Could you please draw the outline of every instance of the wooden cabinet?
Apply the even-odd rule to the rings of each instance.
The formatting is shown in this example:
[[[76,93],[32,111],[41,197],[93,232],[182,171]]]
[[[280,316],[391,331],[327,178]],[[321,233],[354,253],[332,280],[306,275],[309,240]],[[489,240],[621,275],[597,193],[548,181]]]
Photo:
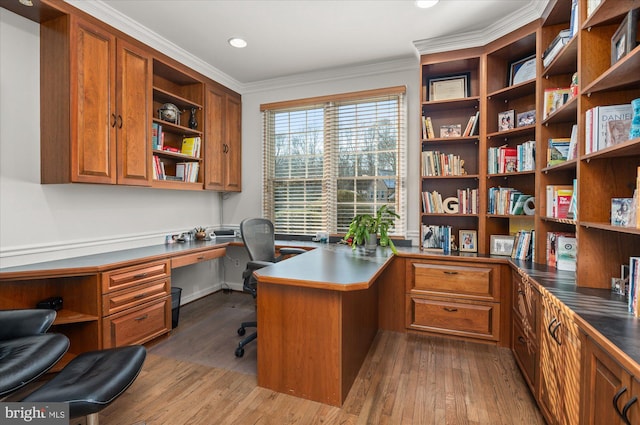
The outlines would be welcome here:
[[[139,46],[118,38],[102,27],[66,14],[41,25],[41,44],[43,68],[41,83],[41,170],[42,183],[62,183],[73,182],[142,185],[150,185],[150,99],[151,69],[150,56]]]
[[[406,262],[406,327],[409,329],[499,342],[500,336],[500,266],[489,264],[472,264],[460,262],[448,262],[412,260]]]
[[[167,332],[171,329],[171,297],[170,260],[165,260],[127,267],[103,273],[101,277],[102,286],[103,342],[103,348],[108,348],[126,345],[143,343]]]
[[[538,322],[540,314],[540,295],[535,286],[526,275],[522,276],[516,271],[512,271],[512,330],[511,349],[529,387],[534,395],[538,393],[539,376],[539,355]]]
[[[579,424],[580,394],[580,365],[581,343],[577,325],[573,320],[567,307],[548,294],[543,294],[541,298],[541,316],[542,322],[540,330],[540,388],[538,401],[543,413],[550,424],[575,425]]]
[[[478,216],[483,207],[481,182],[479,178],[481,171],[478,146],[480,133],[479,124],[472,137],[464,134],[469,119],[480,112],[481,70],[481,49],[468,49],[461,52],[426,55],[421,56],[421,116],[422,130],[420,168],[421,172],[420,185],[420,197],[422,204],[420,219],[420,248],[441,248],[440,238],[433,236],[438,234],[437,228],[450,225],[452,234],[457,237],[459,229],[479,229]],[[464,94],[452,99],[448,96],[441,97],[440,92],[434,89],[440,79],[445,81],[452,75],[463,81]],[[463,162],[463,170],[457,171],[452,163],[450,172],[446,170],[445,161],[440,159],[441,155],[454,157]],[[446,129],[459,127],[459,132],[449,135]],[[467,197],[468,208],[463,207],[462,197]],[[432,163],[442,163],[442,167]]]
[[[640,395],[640,381],[635,377],[607,352],[600,347],[594,340],[587,336],[583,352],[583,380],[581,414],[581,423],[585,425],[627,425],[640,423],[640,408],[638,399]]]
[[[233,94],[222,88],[215,85],[208,85],[205,98],[207,114],[205,128],[207,143],[206,157],[207,163],[205,188],[223,191],[241,191],[241,104],[239,95]]]

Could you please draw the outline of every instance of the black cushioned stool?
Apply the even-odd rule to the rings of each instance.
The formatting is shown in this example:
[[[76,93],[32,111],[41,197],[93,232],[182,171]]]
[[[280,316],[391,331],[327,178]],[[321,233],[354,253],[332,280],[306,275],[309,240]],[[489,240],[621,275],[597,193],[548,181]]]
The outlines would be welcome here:
[[[68,402],[70,418],[87,416],[87,425],[99,425],[98,414],[119,396],[133,383],[140,371],[146,356],[146,349],[142,346],[137,345],[83,353],[74,358],[60,373],[41,387],[26,397],[23,401],[42,402]]]

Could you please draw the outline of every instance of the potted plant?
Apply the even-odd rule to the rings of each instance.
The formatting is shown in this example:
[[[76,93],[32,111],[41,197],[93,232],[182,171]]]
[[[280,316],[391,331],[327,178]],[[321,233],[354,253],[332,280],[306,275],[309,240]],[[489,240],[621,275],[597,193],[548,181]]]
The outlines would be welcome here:
[[[351,222],[348,230],[344,237],[345,242],[351,239],[352,250],[355,250],[358,245],[364,246],[367,251],[375,250],[378,236],[380,237],[380,246],[389,246],[394,254],[398,253],[395,247],[387,232],[394,224],[395,218],[399,218],[399,215],[389,209],[387,205],[383,205],[377,210],[375,215],[367,214],[359,214],[354,217]]]

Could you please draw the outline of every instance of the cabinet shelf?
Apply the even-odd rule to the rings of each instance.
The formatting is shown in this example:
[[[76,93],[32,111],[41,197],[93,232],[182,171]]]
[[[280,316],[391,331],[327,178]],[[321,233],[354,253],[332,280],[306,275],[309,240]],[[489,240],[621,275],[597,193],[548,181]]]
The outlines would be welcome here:
[[[461,214],[441,213],[424,213],[424,212],[420,214],[424,217],[474,217],[478,217],[478,214]]]
[[[526,218],[533,219],[534,217],[533,215],[519,214],[520,215],[506,214],[487,214],[487,218],[509,218],[507,219],[514,218]]]
[[[505,101],[515,98],[524,96],[535,93],[536,84],[536,80],[533,79],[528,81],[501,89],[491,93],[487,97],[488,100]]]
[[[184,98],[180,96],[157,87],[153,87],[153,93],[154,99],[161,103],[171,103],[175,104],[178,108],[182,110],[186,110],[192,108],[202,109],[202,105],[196,103]]]
[[[640,155],[640,138],[635,138],[619,144],[593,152],[587,155],[582,156],[581,159],[588,162],[595,159],[626,157]]]
[[[202,136],[203,133],[200,131],[192,129],[166,121],[157,118],[153,118],[153,122],[160,124],[162,127],[163,131],[170,131],[174,133],[179,133],[184,135],[182,136]]]
[[[480,98],[477,96],[463,98],[450,100],[430,101],[422,102],[423,110],[430,110],[435,109],[439,110],[456,109],[454,110],[460,109],[476,107],[478,106]]]
[[[501,139],[508,140],[511,136],[511,138],[516,137],[520,137],[530,133],[533,134],[535,133],[535,125],[528,125],[530,126],[517,127],[509,130],[494,132],[487,134],[487,140],[496,139]]]
[[[436,176],[422,176],[423,179],[472,179],[476,180],[480,178],[478,174],[467,174],[465,175],[454,175],[440,176],[442,175]]]
[[[627,234],[631,234],[640,235],[640,228],[629,227],[615,226],[609,223],[597,222],[580,222],[580,226],[586,228],[592,228],[614,232]]]
[[[487,174],[487,178],[489,179],[496,178],[505,178],[513,176],[520,176],[527,175],[532,176],[530,175],[535,175],[535,170],[532,170],[528,171],[515,172],[505,173],[501,173]]]
[[[186,182],[175,180],[153,180],[153,186],[157,188],[171,189],[184,190],[191,190],[202,191],[202,182],[198,183]]]
[[[554,165],[542,168],[541,172],[546,174],[550,172],[558,171],[562,171],[575,168],[577,164],[577,160],[575,159],[571,159],[573,160],[568,160],[559,164]]]
[[[542,221],[558,223],[570,225],[576,225],[576,221],[572,219],[558,218],[542,216],[540,218]]]
[[[640,82],[638,79],[638,71],[640,68],[640,45],[633,50],[583,89],[582,92],[588,94],[630,88],[636,88],[640,87]]]
[[[472,136],[468,137],[445,138],[443,138],[421,139],[424,144],[448,143],[446,144],[453,143],[474,142],[478,142],[478,136]]]
[[[570,99],[563,105],[541,122],[544,125],[553,124],[567,122],[575,122],[576,120],[577,108],[578,104],[577,100],[578,96],[574,96],[574,97]]]
[[[599,5],[585,21],[581,28],[589,30],[592,27],[608,24],[634,7],[637,7],[637,0],[602,0]]]
[[[163,157],[169,158],[186,161],[193,162],[202,162],[202,159],[200,158],[173,152],[161,150],[153,150],[154,155],[157,155]]]
[[[78,323],[85,322],[98,321],[98,316],[86,314],[71,310],[66,309],[62,309],[57,312],[56,317],[54,321],[53,325],[61,325]]]
[[[574,36],[562,49],[547,67],[542,71],[542,78],[546,78],[557,75],[568,74],[576,72],[577,68],[578,37]]]

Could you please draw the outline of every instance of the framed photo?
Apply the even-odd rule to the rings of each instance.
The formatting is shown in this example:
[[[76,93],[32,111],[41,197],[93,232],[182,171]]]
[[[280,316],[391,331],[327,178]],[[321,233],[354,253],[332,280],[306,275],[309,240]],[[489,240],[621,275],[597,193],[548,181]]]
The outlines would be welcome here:
[[[477,252],[477,230],[459,230],[459,252]]]
[[[428,79],[428,101],[448,100],[468,97],[470,90],[470,73],[464,73],[466,74],[439,77]]]
[[[490,240],[490,255],[507,256],[511,256],[512,251],[514,246],[515,236],[505,235],[491,235]]]
[[[452,125],[445,125],[440,127],[440,138],[444,138],[461,137],[462,135],[462,131],[461,124],[454,124]]]
[[[629,11],[614,34],[611,39],[611,64],[612,66],[632,50],[636,47],[637,37],[637,27],[638,13],[640,9],[634,9]]]
[[[536,56],[532,55],[522,59],[512,62],[509,67],[508,86],[519,84],[536,78]]]
[[[510,110],[508,111],[500,112],[498,115],[498,131],[503,131],[510,130],[514,128],[515,114],[515,110]]]
[[[531,125],[535,124],[536,120],[536,112],[535,110],[531,110],[525,112],[517,113],[517,127],[522,127]]]

